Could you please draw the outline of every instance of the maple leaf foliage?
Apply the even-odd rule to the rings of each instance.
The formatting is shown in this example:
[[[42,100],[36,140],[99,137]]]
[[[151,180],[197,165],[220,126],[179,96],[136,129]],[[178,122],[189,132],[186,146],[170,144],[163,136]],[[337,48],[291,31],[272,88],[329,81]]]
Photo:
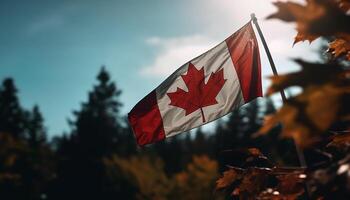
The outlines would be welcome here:
[[[199,71],[192,63],[189,63],[187,74],[181,76],[187,87],[188,92],[178,87],[175,92],[167,93],[171,101],[170,105],[178,107],[183,109],[187,112],[185,114],[186,116],[200,109],[201,111],[203,123],[206,121],[204,115],[202,108],[207,106],[214,105],[218,103],[216,97],[222,88],[226,81],[224,78],[223,68],[218,71],[214,73],[212,72],[207,83],[205,83],[204,68],[203,66]]]
[[[286,22],[295,22],[297,31],[294,43],[306,40],[310,42],[320,37],[324,37],[330,41],[328,52],[333,55],[333,59],[324,64],[295,60],[301,67],[300,71],[277,76],[271,77],[272,83],[267,92],[268,95],[296,86],[302,89],[301,93],[287,99],[276,113],[267,116],[263,125],[256,135],[268,133],[277,124],[281,123],[282,132],[279,136],[293,138],[297,145],[308,150],[306,155],[318,157],[323,161],[317,161],[310,157],[307,161],[307,168],[290,168],[262,166],[257,166],[254,161],[268,159],[256,150],[250,150],[250,155],[245,164],[254,163],[242,168],[230,167],[217,182],[217,190],[229,190],[230,195],[243,199],[257,199],[290,200],[307,198],[308,199],[349,199],[350,174],[348,173],[350,164],[350,108],[349,104],[350,100],[350,0],[305,0],[304,4],[297,3],[290,1],[281,1],[274,3],[279,10],[268,17],[280,19]],[[329,137],[330,132],[334,135]],[[330,193],[328,188],[332,188]]]
[[[296,61],[303,67],[300,72],[293,73],[272,77],[272,84],[268,91],[268,95],[292,86],[299,86],[303,89],[302,93],[289,99],[277,113],[267,118],[264,125],[259,133],[265,133],[277,123],[281,121],[284,125],[284,130],[282,136],[293,137],[299,145],[306,147],[321,139],[319,135],[327,131],[335,123],[342,121],[349,121],[349,110],[346,102],[349,101],[349,70],[335,63],[322,64],[312,63],[307,63],[300,60]],[[301,4],[289,1],[285,2],[276,2],[275,5],[279,10],[267,18],[276,18],[288,22],[296,22],[298,32],[294,43],[301,41],[308,40],[311,42],[321,36],[325,36],[335,38],[330,42],[328,51],[332,54],[334,59],[344,56],[346,60],[350,60],[350,27],[349,25],[350,17],[348,13],[350,9],[350,0],[305,0],[305,4]]]
[[[343,148],[344,147],[350,146],[350,130],[346,130],[348,131],[345,131],[345,133],[335,133],[337,134],[331,137],[331,142],[327,145],[328,147],[331,146]]]
[[[300,60],[296,60],[302,67],[301,71],[289,74],[271,77],[272,83],[268,91],[268,95],[292,86],[299,86],[303,88],[303,92],[296,96],[288,99],[277,113],[266,118],[264,125],[259,131],[260,134],[268,133],[270,129],[280,122],[284,125],[283,128],[282,136],[294,138],[295,142],[302,147],[307,147],[320,140],[320,136],[326,131],[335,123],[339,121],[349,121],[348,117],[350,111],[347,103],[350,97],[350,87],[349,70],[344,70],[338,65],[333,63],[327,64],[319,64],[311,63]]]
[[[339,57],[343,55],[345,55],[348,60],[350,60],[350,40],[346,40],[339,38],[340,39],[336,39],[329,44],[329,49],[328,51],[335,57]]]
[[[297,35],[295,37],[294,44],[306,40],[310,42],[310,43],[321,36],[331,36],[335,38],[330,44],[329,50],[335,58],[343,55],[348,60],[350,60],[350,27],[349,25],[350,17],[348,13],[350,9],[350,0],[306,0],[306,4],[301,4],[289,1],[285,2],[275,2],[274,5],[278,8],[277,12],[270,15],[268,19],[276,18],[288,22],[296,22]]]
[[[289,167],[287,168],[274,166],[268,167],[262,167],[250,166],[243,168],[228,166],[228,170],[224,172],[222,177],[216,181],[216,191],[225,190],[229,192],[231,196],[239,197],[239,199],[278,199],[289,200],[296,199],[304,193],[304,184],[306,176],[304,168]],[[248,149],[248,157],[245,162],[245,166],[249,162],[250,158],[255,159],[257,162],[261,156],[267,159],[258,149]]]
[[[303,35],[306,37],[305,39],[315,38],[322,35],[331,35],[339,33],[349,32],[349,28],[348,21],[350,20],[350,16],[347,16],[345,11],[341,8],[338,1],[330,0],[306,0],[306,4],[304,5],[293,2],[278,2],[274,3],[278,10],[277,12],[269,16],[268,18],[277,18],[287,22],[297,22],[297,30],[299,35]]]

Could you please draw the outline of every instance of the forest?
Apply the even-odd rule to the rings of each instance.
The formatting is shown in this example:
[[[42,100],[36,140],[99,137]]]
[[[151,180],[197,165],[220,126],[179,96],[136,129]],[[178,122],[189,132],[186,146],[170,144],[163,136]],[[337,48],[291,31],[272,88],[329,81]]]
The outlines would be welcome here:
[[[241,109],[235,111],[225,120],[220,121],[214,133],[205,133],[199,128],[193,133],[185,134],[142,148],[137,147],[133,134],[123,116],[119,112],[122,104],[119,100],[121,92],[111,78],[105,68],[101,68],[97,76],[97,83],[89,93],[88,98],[81,106],[80,110],[74,111],[74,119],[69,121],[70,132],[49,140],[47,134],[43,117],[38,106],[28,109],[22,107],[17,95],[18,91],[13,80],[9,78],[3,80],[0,91],[1,124],[1,154],[0,195],[6,199],[79,199],[83,198],[106,199],[212,199],[216,180],[219,178],[219,172],[225,169],[225,165],[233,165],[241,163],[230,159],[235,155],[250,154],[243,149],[250,147],[256,147],[262,149],[281,163],[297,164],[292,141],[285,140],[277,146],[271,144],[276,142],[280,127],[274,128],[272,135],[251,140],[251,134],[257,131],[261,125],[264,116],[276,112],[273,103],[269,98],[255,101]],[[224,152],[229,149],[237,149],[237,152]],[[286,152],[281,155],[277,152]]]
[[[118,77],[111,77],[107,67],[102,67],[97,73],[95,83],[87,94],[87,99],[72,114],[73,118],[68,121],[69,131],[49,139],[44,117],[41,113],[39,104],[31,108],[23,107],[18,95],[21,89],[16,87],[16,81],[10,77],[3,79],[0,86],[0,198],[5,200],[70,199],[147,199],[151,200],[182,199],[186,200],[235,199],[350,199],[350,134],[349,130],[350,74],[350,18],[349,14],[350,0],[306,0],[304,4],[289,2],[276,2],[277,11],[267,18],[295,24],[298,33],[294,43],[305,41],[311,42],[318,38],[323,40],[324,46],[320,47],[321,63],[308,62],[298,59],[294,61],[301,66],[301,71],[271,77],[271,83],[265,98],[260,98],[233,111],[227,117],[217,120],[215,130],[208,132],[199,128],[187,134],[182,134],[142,148],[137,146],[134,136],[125,116],[120,111],[123,105],[120,99],[122,86],[117,85]],[[291,94],[281,107],[276,108],[270,96],[293,86],[297,86],[303,90],[298,94]],[[306,167],[301,162],[299,154],[304,156]]]

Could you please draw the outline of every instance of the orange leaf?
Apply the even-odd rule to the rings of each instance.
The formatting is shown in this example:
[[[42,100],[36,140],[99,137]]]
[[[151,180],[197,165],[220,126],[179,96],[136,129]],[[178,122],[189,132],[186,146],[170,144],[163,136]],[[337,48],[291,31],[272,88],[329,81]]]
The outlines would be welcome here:
[[[329,44],[329,50],[327,50],[335,56],[333,57],[338,57],[344,55],[346,55],[348,60],[350,60],[350,41],[347,41],[343,39],[335,39],[334,41]]]
[[[294,39],[294,41],[293,45],[294,45],[299,42],[309,41],[310,43],[314,41],[314,40],[318,38],[318,36],[309,34],[301,33],[303,32],[298,32]]]
[[[284,75],[274,76],[269,78],[272,80],[272,84],[267,91],[267,95],[271,95],[273,93],[278,92],[283,89],[287,88],[291,86],[298,86],[305,87],[309,85],[320,85],[328,82],[332,82],[338,79],[338,77],[344,72],[340,67],[333,64],[323,64],[306,62],[299,59],[295,60],[295,62],[302,66],[302,70],[300,71]]]
[[[348,74],[349,70],[344,70],[341,66],[334,64],[315,64],[297,60],[302,67],[302,71],[284,75],[272,77],[272,84],[268,90],[268,95],[291,86],[302,86],[303,92],[295,97],[289,99],[276,114],[270,116],[266,119],[264,124],[257,134],[265,134],[278,123],[283,123],[282,137],[292,137],[302,147],[306,147],[316,142],[320,139],[320,135],[330,128],[335,122],[342,121],[346,121],[344,117],[347,116],[350,111],[346,103],[350,97],[350,90],[349,88],[350,82]]]
[[[350,27],[348,23],[350,20],[350,16],[348,16],[344,10],[340,8],[340,4],[335,1],[323,0],[307,0],[305,5],[300,4],[292,2],[277,2],[273,4],[278,8],[277,12],[267,17],[268,19],[275,18],[280,19],[287,22],[296,22],[298,34],[295,38],[295,43],[302,41],[308,40],[311,42],[320,36],[329,36],[334,35],[340,33],[350,33]]]
[[[350,10],[350,1],[348,0],[338,0],[340,8],[346,12]]]
[[[222,177],[216,181],[216,190],[220,190],[228,187],[236,180],[238,176],[237,172],[233,169],[230,169],[224,172]]]
[[[348,132],[344,134],[338,134],[332,137],[332,141],[326,146],[336,146],[334,147],[349,146],[350,144],[350,132]]]
[[[256,148],[249,148],[248,151],[252,156],[261,156],[262,154],[260,150]]]

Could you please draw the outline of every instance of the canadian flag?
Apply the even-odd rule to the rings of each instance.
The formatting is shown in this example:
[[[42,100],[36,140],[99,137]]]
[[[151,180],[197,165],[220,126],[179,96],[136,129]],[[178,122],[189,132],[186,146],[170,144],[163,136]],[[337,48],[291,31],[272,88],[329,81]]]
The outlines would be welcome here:
[[[137,143],[141,146],[159,141],[205,124],[223,116],[246,103],[262,95],[260,59],[257,40],[254,33],[251,23],[249,22],[239,30],[218,45],[180,67],[154,90],[135,105],[128,115],[129,122],[136,137]]]

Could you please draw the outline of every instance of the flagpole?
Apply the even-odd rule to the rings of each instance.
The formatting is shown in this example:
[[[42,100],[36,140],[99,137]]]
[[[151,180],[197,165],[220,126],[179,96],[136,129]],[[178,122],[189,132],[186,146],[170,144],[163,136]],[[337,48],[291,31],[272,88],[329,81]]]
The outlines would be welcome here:
[[[251,19],[255,25],[255,26],[257,30],[263,45],[269,61],[271,68],[273,72],[274,76],[278,76],[278,73],[273,60],[271,54],[264,37],[259,25],[257,21],[257,19],[254,13],[251,14]],[[283,102],[285,102],[287,100],[285,95],[284,90],[281,90],[280,92]]]
[[[271,54],[264,37],[259,25],[257,21],[257,19],[254,13],[251,14],[251,19],[255,25],[263,45],[269,61],[271,68],[273,72],[274,76],[278,76],[278,73],[276,67],[272,58]],[[306,164],[304,156],[301,149],[300,149],[298,145],[296,145],[296,148],[300,164],[302,167],[306,167]],[[287,99],[285,93],[283,89],[279,91],[282,98],[283,102],[286,102]]]
[[[251,19],[255,26],[257,30],[266,53],[272,70],[274,75],[274,76],[278,76],[278,73],[274,62],[272,58],[271,54],[264,37],[259,25],[256,17],[254,13],[251,14]],[[294,142],[295,144],[297,154],[299,162],[301,166],[301,167],[306,168],[307,166],[305,159],[304,154],[301,148]],[[285,103],[287,99],[285,93],[283,89],[279,91],[281,92],[280,93],[283,103]],[[306,184],[305,187],[305,191],[308,198],[308,189]]]

